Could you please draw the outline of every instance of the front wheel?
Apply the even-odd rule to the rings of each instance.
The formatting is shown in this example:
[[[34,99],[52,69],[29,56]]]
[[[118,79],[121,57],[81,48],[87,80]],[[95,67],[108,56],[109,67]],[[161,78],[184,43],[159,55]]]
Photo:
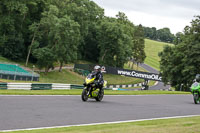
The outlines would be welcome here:
[[[103,88],[100,92],[99,90],[99,93],[97,97],[95,98],[97,102],[98,100],[99,102],[102,101],[102,100],[104,96],[104,92]]]
[[[194,103],[197,104],[200,102],[200,99],[198,94],[194,94],[193,96],[194,100]]]
[[[82,98],[82,102],[83,100],[84,102],[88,100],[88,94],[87,96],[88,91],[85,89],[83,89],[81,97]]]

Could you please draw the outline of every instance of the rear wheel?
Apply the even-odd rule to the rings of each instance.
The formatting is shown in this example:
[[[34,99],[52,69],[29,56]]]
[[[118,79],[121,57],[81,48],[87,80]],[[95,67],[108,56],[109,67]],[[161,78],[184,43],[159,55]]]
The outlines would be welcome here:
[[[88,100],[88,94],[87,96],[88,91],[85,89],[83,89],[81,99],[82,97],[82,101],[84,101],[84,102]]]
[[[195,94],[193,95],[194,101],[194,103],[197,104],[200,102],[199,94]]]
[[[99,90],[99,93],[97,97],[95,98],[97,102],[98,100],[99,102],[102,101],[104,95],[104,91],[103,88],[100,92]]]

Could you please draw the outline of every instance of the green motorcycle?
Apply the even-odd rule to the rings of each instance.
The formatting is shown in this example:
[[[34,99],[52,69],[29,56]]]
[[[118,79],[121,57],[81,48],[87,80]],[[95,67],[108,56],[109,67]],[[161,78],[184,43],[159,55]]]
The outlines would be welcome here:
[[[191,92],[193,95],[194,103],[196,104],[200,103],[200,83],[196,82],[194,82],[191,87]]]

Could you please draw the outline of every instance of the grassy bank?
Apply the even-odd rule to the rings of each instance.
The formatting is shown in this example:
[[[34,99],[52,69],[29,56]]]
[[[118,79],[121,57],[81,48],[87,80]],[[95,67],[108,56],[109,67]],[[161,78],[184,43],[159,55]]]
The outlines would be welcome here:
[[[81,89],[79,90],[0,90],[0,95],[81,95],[82,91]],[[168,94],[191,94],[188,92],[170,91],[165,91],[153,90],[137,91],[117,91],[109,90],[105,90],[105,95],[151,95]]]
[[[130,133],[199,133],[200,131],[200,118],[198,115],[197,117],[181,118],[172,119],[154,120],[150,120],[138,122],[133,122],[117,124],[108,124],[89,126],[78,126],[63,128],[48,129],[38,130],[27,131],[9,132],[10,133],[95,133],[93,132],[98,133]]]
[[[160,59],[158,55],[159,52],[163,51],[163,47],[166,45],[173,45],[173,44],[161,42],[151,40],[147,39],[145,39],[145,50],[146,56],[147,56],[145,60],[145,64],[147,64],[152,67],[156,69],[157,70],[159,70],[159,63]]]
[[[72,71],[68,70],[64,70],[61,72],[55,71],[47,73],[49,74],[41,73],[40,74],[40,81],[38,82],[43,83],[58,83],[73,84],[83,84],[84,78],[84,77]]]

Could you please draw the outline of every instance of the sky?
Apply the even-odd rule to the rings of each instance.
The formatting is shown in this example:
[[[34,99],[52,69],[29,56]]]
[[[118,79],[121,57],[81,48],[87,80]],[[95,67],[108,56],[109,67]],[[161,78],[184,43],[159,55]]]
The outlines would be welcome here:
[[[171,31],[174,35],[178,32],[183,32],[185,26],[189,25],[190,27],[190,22],[195,18],[194,16],[200,15],[200,0],[92,0],[96,3],[102,8],[104,9],[105,13],[106,16],[115,17],[118,12],[124,12],[130,21],[134,23],[136,25],[142,24],[143,26],[150,27],[155,27],[158,29],[164,28],[166,27],[170,28]]]

